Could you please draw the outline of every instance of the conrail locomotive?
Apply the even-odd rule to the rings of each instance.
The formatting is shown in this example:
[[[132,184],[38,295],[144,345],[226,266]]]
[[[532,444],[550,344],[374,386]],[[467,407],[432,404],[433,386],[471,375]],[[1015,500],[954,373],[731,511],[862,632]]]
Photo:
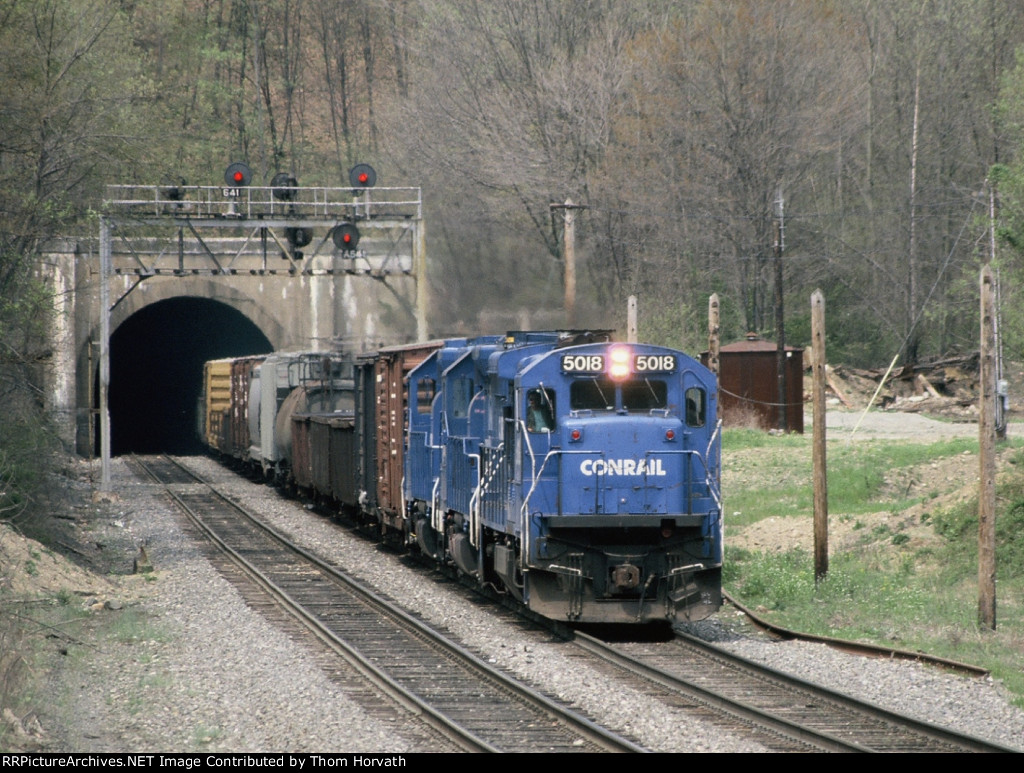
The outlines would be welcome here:
[[[720,432],[715,375],[681,351],[652,345],[613,342],[608,331],[551,331],[451,339],[386,348],[369,354],[291,353],[213,361],[205,366],[201,433],[209,446],[257,468],[262,474],[371,524],[383,539],[420,552],[506,594],[545,617],[577,623],[640,623],[664,620],[700,620],[721,606],[722,512],[720,493]]]

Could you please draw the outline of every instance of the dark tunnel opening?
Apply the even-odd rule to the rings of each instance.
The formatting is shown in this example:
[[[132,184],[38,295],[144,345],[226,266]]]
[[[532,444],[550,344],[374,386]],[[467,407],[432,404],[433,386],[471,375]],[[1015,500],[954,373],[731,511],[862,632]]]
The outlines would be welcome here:
[[[189,297],[181,297],[158,302],[142,309],[123,322],[111,336],[109,404],[111,432],[111,454],[116,455],[128,453],[157,453],[192,454],[203,450],[197,435],[197,410],[204,362],[214,359],[272,352],[271,343],[253,323],[237,310],[213,300]]]

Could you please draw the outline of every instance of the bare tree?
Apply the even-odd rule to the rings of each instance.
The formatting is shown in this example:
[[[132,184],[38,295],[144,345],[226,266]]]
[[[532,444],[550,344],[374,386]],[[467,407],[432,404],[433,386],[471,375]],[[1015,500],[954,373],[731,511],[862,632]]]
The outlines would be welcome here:
[[[763,330],[771,326],[772,272],[768,269],[774,241],[772,213],[777,190],[795,191],[822,157],[834,153],[841,140],[840,126],[849,119],[854,91],[841,66],[843,46],[842,16],[828,5],[804,0],[770,3],[743,0],[728,3],[698,2],[637,51],[645,57],[642,78],[636,82],[635,101],[623,105],[620,139],[626,144],[621,155],[635,173],[619,173],[635,202],[643,202],[648,217],[634,217],[638,231],[652,235],[659,256],[634,281],[677,288],[683,283],[697,281],[705,290],[722,289],[725,312],[737,309],[747,330]]]
[[[549,205],[570,199],[588,205],[591,182],[600,167],[611,138],[613,108],[625,85],[629,43],[644,23],[644,14],[634,6],[603,0],[581,0],[569,3],[546,0],[462,0],[454,3],[422,0],[423,17],[429,21],[419,44],[428,52],[416,74],[415,109],[408,131],[401,134],[401,142],[414,162],[475,203],[470,212],[464,205],[457,212],[462,222],[445,224],[447,233],[462,232],[466,226],[503,234],[487,268],[507,277],[496,282],[509,300],[507,272],[514,270],[522,280],[524,296],[557,302],[561,254],[560,217],[552,218]],[[432,219],[456,214],[448,205]],[[589,225],[582,223],[579,233],[586,240]]]

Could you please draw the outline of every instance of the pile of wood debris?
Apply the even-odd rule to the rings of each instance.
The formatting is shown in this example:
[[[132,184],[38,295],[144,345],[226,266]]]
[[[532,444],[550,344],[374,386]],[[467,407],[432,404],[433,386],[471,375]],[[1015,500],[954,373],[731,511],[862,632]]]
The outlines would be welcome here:
[[[979,385],[979,354],[975,352],[968,355],[894,368],[886,377],[886,369],[861,369],[841,365],[827,367],[828,396],[833,404],[851,409],[863,409],[874,396],[873,408],[891,411],[924,412],[966,421],[977,420]],[[1024,383],[1024,374],[1020,363],[1004,365],[1004,379],[1008,382],[1011,410],[1014,395],[1020,396],[1021,392],[1013,387]]]

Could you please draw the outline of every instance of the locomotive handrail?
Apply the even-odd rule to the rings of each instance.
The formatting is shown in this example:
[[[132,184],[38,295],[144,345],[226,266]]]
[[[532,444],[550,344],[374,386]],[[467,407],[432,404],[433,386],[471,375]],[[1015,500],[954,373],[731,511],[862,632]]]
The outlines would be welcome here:
[[[437,533],[443,535],[444,531],[443,515],[441,514],[439,489],[441,484],[442,476],[438,475],[435,479],[432,489],[431,514],[431,525]]]
[[[471,465],[476,469],[477,475],[477,482],[472,495],[471,495],[468,509],[470,518],[469,531],[470,545],[475,548],[479,548],[479,541],[476,536],[479,528],[479,519],[475,505],[482,481],[483,476],[481,467],[482,465],[481,455],[477,453],[475,454],[465,454],[469,458],[475,460],[475,464]]]
[[[710,437],[705,453],[705,458],[710,458],[715,441],[722,431],[723,425],[723,420],[719,419],[716,424],[715,428]],[[720,490],[709,485],[713,497],[718,505],[720,516],[721,518],[722,508]],[[716,468],[720,475],[721,467],[721,445],[717,445],[718,455]],[[711,471],[705,461],[705,469],[708,477],[711,478]]]
[[[474,536],[479,532],[481,517],[480,510],[485,487],[489,485],[499,467],[492,462],[494,458],[499,455],[504,446],[504,441],[495,448],[487,450],[493,452],[488,454],[488,474],[485,479],[481,454],[471,455],[478,460],[478,484],[470,500],[470,540],[473,547],[479,547],[478,540],[474,541]]]

